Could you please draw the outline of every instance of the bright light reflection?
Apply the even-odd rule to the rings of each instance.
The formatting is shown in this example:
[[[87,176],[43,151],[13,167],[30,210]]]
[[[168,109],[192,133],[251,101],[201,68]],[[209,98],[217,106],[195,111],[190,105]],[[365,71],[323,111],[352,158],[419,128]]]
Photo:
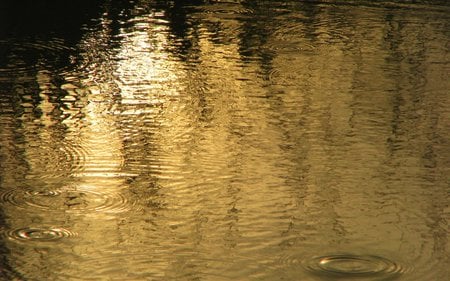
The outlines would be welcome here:
[[[109,50],[105,48],[110,38],[105,23],[102,29],[92,33],[88,33],[82,44],[84,44],[85,50],[84,56],[86,61],[86,73],[83,73],[82,77],[86,77],[81,83],[86,96],[86,101],[82,110],[84,115],[83,122],[85,126],[81,128],[78,140],[86,153],[83,165],[78,173],[73,176],[84,178],[83,188],[116,190],[121,188],[123,184],[121,169],[124,161],[122,153],[122,144],[120,135],[116,126],[116,123],[110,111],[114,92],[109,72],[113,67],[109,55]],[[107,183],[98,180],[95,178],[109,178]]]
[[[176,67],[175,63],[171,57],[167,52],[168,41],[167,36],[167,26],[153,25],[151,16],[134,19],[134,27],[131,32],[122,34],[121,48],[116,58],[118,61],[115,71],[116,82],[119,86],[122,98],[122,104],[149,104],[162,103],[167,97],[179,95],[177,89],[173,86],[178,80],[175,69]]]

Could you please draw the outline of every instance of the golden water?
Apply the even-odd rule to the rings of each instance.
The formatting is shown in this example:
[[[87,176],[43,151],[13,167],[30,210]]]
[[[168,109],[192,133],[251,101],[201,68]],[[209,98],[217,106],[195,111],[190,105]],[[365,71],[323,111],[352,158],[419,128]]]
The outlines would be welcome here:
[[[0,280],[414,280],[448,280],[449,247],[450,101],[450,6],[443,1],[198,1],[189,5],[176,2],[138,0],[127,4],[105,2],[90,5],[90,14],[76,27],[63,21],[51,27],[37,20],[28,25],[10,18],[11,29],[0,32]],[[67,9],[68,19],[79,16]]]

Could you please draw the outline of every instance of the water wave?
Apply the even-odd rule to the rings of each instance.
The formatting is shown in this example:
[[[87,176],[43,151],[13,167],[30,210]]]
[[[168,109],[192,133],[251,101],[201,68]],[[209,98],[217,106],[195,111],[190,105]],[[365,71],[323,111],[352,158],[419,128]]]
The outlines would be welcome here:
[[[114,213],[123,212],[129,210],[133,205],[123,194],[115,192],[102,192],[90,190],[60,189],[49,190],[45,189],[24,190],[22,189],[11,189],[0,193],[0,201],[10,204],[23,209],[32,207],[43,210],[54,211],[64,211],[72,213],[82,213],[88,211],[96,211],[110,213]]]
[[[52,38],[48,40],[39,39],[27,40],[10,39],[8,40],[0,40],[0,52],[2,55],[0,62],[0,81],[5,80],[9,80],[14,77],[18,77],[23,79],[31,74],[42,66],[46,68],[48,67],[60,71],[58,72],[64,71],[73,66],[74,62],[71,62],[74,58],[73,54],[75,49],[67,45],[62,39],[56,38]]]
[[[65,238],[77,236],[77,234],[69,230],[63,228],[57,227],[24,227],[26,228],[21,228],[8,231],[5,233],[8,238],[15,241],[24,242],[30,241],[39,242],[53,242]]]
[[[337,254],[335,255],[330,255],[314,257],[308,260],[302,261],[304,267],[310,272],[314,274],[323,275],[328,277],[341,278],[360,278],[357,280],[385,280],[388,278],[393,278],[399,276],[407,270],[404,266],[396,262],[380,256],[370,255]]]

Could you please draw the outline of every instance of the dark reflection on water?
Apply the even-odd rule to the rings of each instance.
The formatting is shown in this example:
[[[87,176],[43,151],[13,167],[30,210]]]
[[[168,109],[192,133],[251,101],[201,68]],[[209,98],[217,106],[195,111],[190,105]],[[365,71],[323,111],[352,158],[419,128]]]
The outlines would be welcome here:
[[[0,35],[0,197],[1,211],[0,278],[7,280],[408,280],[446,280],[449,275],[448,208],[449,139],[450,7],[446,1],[195,1],[139,1],[79,1],[62,5],[51,1],[2,3]]]

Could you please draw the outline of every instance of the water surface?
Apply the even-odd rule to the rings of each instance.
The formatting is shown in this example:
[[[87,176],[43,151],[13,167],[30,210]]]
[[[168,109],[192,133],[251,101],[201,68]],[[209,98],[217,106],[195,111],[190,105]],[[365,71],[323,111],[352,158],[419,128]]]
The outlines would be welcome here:
[[[0,41],[0,277],[5,280],[437,280],[448,280],[449,246],[448,242],[450,149],[450,5],[444,1],[211,1],[175,2],[138,0],[127,3],[85,2],[67,7],[36,5],[26,9],[4,4]]]

